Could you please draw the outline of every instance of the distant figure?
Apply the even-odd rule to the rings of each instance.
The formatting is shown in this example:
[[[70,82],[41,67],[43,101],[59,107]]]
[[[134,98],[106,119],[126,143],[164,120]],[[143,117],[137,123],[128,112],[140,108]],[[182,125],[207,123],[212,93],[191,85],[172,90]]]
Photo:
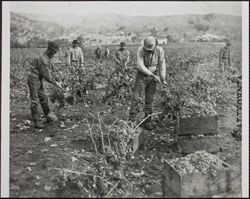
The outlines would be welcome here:
[[[96,59],[99,60],[100,59],[102,54],[101,51],[100,47],[98,46],[96,50],[95,51]]]
[[[110,53],[110,52],[107,46],[106,45],[104,52],[104,58],[108,58],[108,57]]]
[[[120,48],[116,51],[115,56],[115,61],[117,65],[117,66],[110,76],[109,80],[108,81],[108,85],[106,88],[106,92],[104,97],[103,98],[103,102],[107,101],[110,98],[117,95],[118,93],[123,92],[123,89],[125,89],[127,81],[126,77],[127,69],[128,71],[128,67],[127,65],[129,61],[130,55],[129,51],[126,49],[126,45],[125,42],[121,42],[120,44]]]
[[[125,42],[121,42],[120,44],[120,48],[116,51],[115,56],[115,61],[119,67],[126,68],[130,58],[130,54],[128,50],[127,51]]]
[[[82,49],[79,47],[78,46],[79,42],[77,40],[73,40],[72,45],[73,46],[69,49],[68,56],[68,64],[71,70],[75,70],[81,68],[79,67],[83,67],[83,63],[84,61]]]
[[[225,67],[228,68],[228,67],[230,68],[231,67],[231,63],[230,48],[231,44],[228,42],[227,42],[225,47],[222,48],[219,53],[219,64],[220,68],[222,71],[223,73],[225,69]]]

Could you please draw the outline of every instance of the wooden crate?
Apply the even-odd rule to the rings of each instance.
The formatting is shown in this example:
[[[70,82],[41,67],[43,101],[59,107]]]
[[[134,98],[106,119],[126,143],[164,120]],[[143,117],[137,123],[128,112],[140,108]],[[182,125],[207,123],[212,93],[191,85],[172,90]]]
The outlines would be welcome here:
[[[187,154],[202,150],[205,150],[210,153],[215,153],[219,152],[219,137],[217,136],[210,136],[198,137],[192,138],[188,136],[179,136],[177,146],[178,144],[178,152],[183,154]]]
[[[144,136],[145,130],[139,127],[138,130],[137,130],[132,138],[131,142],[133,151],[135,153],[140,147],[144,142],[145,138],[144,140]]]
[[[164,168],[162,177],[162,185],[163,197],[168,198],[188,198],[211,197],[214,195],[222,193],[226,193],[231,190],[230,175],[230,166],[224,162],[223,164],[225,168],[220,171],[215,177],[210,174],[194,173],[188,173],[181,176],[166,160],[164,163]]]
[[[212,117],[201,117],[187,118],[185,119],[177,117],[177,122],[175,126],[175,131],[177,135],[197,135],[201,134],[208,135],[213,135],[218,134],[218,117],[216,116]]]

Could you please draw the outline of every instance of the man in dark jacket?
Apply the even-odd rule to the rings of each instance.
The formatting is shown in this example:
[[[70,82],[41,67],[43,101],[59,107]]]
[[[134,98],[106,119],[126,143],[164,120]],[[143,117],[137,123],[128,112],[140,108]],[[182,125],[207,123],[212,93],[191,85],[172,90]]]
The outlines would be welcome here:
[[[96,58],[98,61],[101,57],[101,50],[99,46],[98,46],[96,50],[95,51]]]
[[[51,73],[53,69],[52,59],[55,54],[59,51],[59,47],[57,43],[50,41],[48,44],[47,50],[41,55],[33,60],[32,65],[29,72],[27,81],[30,93],[31,105],[30,104],[32,118],[34,123],[35,128],[40,128],[38,129],[44,128],[43,124],[39,121],[38,104],[40,103],[43,111],[48,121],[50,120],[49,115],[50,111],[48,103],[48,98],[45,93],[43,85],[43,80],[45,80],[50,83],[60,88],[60,86],[51,75]]]
[[[228,42],[227,42],[225,47],[222,48],[219,53],[219,65],[221,70],[224,71],[226,68],[231,67],[231,63],[230,48],[231,44]]]

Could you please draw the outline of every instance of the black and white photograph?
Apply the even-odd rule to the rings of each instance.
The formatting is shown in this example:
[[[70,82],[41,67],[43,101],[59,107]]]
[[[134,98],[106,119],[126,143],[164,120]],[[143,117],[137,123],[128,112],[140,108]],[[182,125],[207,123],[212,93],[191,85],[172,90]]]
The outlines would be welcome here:
[[[249,3],[241,1],[73,1],[12,1],[2,3],[1,127],[1,197],[84,198],[239,198],[249,197],[248,139],[249,67],[248,52],[249,40]]]

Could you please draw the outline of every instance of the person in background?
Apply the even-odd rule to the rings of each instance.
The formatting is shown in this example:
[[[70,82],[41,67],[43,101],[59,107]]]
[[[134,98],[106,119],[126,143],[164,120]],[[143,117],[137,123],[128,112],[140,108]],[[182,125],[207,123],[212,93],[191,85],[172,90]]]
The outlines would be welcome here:
[[[31,67],[28,76],[27,81],[29,89],[31,102],[30,106],[31,110],[31,115],[34,123],[34,127],[39,129],[44,128],[44,125],[39,121],[38,104],[40,103],[43,111],[46,117],[48,122],[51,121],[50,115],[50,111],[48,102],[48,98],[45,93],[43,84],[43,80],[45,80],[58,88],[61,88],[60,84],[53,78],[51,74],[53,69],[53,65],[52,60],[51,60],[54,56],[59,50],[59,46],[56,42],[50,41],[48,44],[47,50],[41,55],[33,60],[31,64]]]
[[[126,75],[127,72],[128,74],[128,63],[130,58],[130,54],[128,50],[127,51],[125,42],[121,42],[120,44],[120,48],[115,52],[115,59],[116,67],[114,71],[110,76],[109,80],[108,81],[108,85],[106,89],[106,93],[104,97],[103,98],[103,102],[107,101],[110,97],[112,97],[116,95],[120,92],[123,92],[124,86],[127,82]]]
[[[130,53],[126,48],[126,44],[125,42],[121,42],[120,44],[120,48],[116,51],[115,56],[115,61],[118,66],[118,67],[127,68],[127,65],[130,59]]]
[[[227,42],[225,46],[220,50],[219,55],[219,65],[222,72],[224,72],[226,68],[230,68],[231,67],[231,63],[230,48],[231,46],[230,42]]]
[[[106,58],[107,59],[110,53],[110,51],[106,45],[105,47],[104,54],[104,58]]]
[[[82,49],[78,46],[79,42],[77,40],[73,40],[72,45],[73,46],[69,49],[68,56],[68,64],[71,70],[73,70],[73,71],[80,68],[81,67],[82,69],[84,61]]]
[[[145,118],[147,117],[149,118],[145,120],[143,124],[144,128],[150,130],[154,129],[151,121],[151,117],[148,116],[152,113],[152,108],[153,100],[156,89],[156,84],[159,83],[163,84],[165,86],[167,83],[165,79],[166,75],[166,65],[165,60],[164,51],[161,47],[157,45],[157,40],[151,36],[147,36],[143,42],[143,46],[139,47],[137,51],[137,65],[138,69],[136,77],[135,85],[134,90],[134,96],[131,104],[130,111],[129,120],[133,122],[136,120],[136,117],[140,109],[139,108],[140,99],[142,95],[143,90],[145,90],[145,109],[144,107]]]
[[[98,46],[96,50],[95,51],[96,59],[99,60],[100,59],[102,54],[101,51],[100,47]]]

